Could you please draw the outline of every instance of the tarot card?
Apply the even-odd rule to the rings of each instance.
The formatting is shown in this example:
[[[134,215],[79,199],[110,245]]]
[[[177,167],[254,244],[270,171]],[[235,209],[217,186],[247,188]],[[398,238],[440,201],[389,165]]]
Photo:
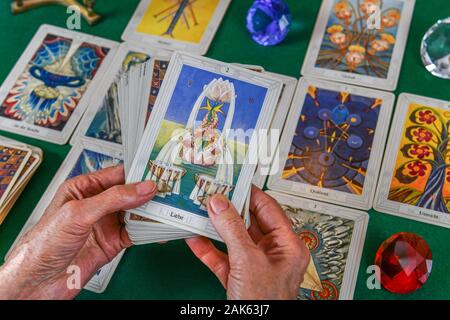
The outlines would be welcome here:
[[[118,79],[117,88],[117,96],[119,103],[120,118],[124,153],[124,161],[125,173],[128,174],[137,149],[140,141],[143,135],[146,123],[146,116],[149,112],[149,89],[152,77],[153,66],[153,61],[151,60],[133,66]]]
[[[450,102],[407,94],[402,94],[399,98],[391,132],[378,185],[376,198],[374,207],[379,211],[440,226],[450,228],[450,160],[448,155],[449,147]]]
[[[174,53],[157,101],[127,179],[128,183],[151,179],[158,184],[158,194],[153,200],[140,208],[132,211],[133,213],[217,239],[218,236],[208,218],[205,205],[210,194],[221,193],[230,197],[238,211],[242,212],[252,178],[256,169],[257,159],[253,162],[250,155],[257,152],[257,130],[268,128],[283,84],[273,77],[209,59],[182,53]]]
[[[112,60],[117,43],[107,40],[51,26],[43,25],[38,31],[0,89],[0,129],[60,144],[66,143],[87,107],[90,99],[95,91]]]
[[[268,189],[325,201],[361,209],[371,208],[389,124],[394,98],[393,94],[389,93],[325,81],[301,78],[280,144],[279,161],[275,161],[268,183]]]
[[[134,214],[128,212],[125,216],[126,228],[129,235],[130,239],[134,245],[141,245],[153,243],[157,243],[189,238],[198,236],[196,234],[174,226],[158,222],[157,221]],[[251,189],[248,193],[242,215],[246,227],[249,228],[251,223],[250,214],[250,201]]]
[[[15,194],[18,189],[29,179],[31,174],[42,161],[42,157],[41,155],[36,153],[32,153],[28,159],[22,171],[19,175],[13,187],[10,192],[10,196],[8,198],[13,194]]]
[[[146,118],[146,123],[150,117],[152,111],[155,104],[164,79],[167,71],[172,53],[168,52],[163,53],[161,50],[161,54],[156,55],[154,62],[153,73],[150,94],[148,108]]]
[[[149,45],[159,47],[170,50],[176,50],[189,52],[202,55],[206,53],[231,1],[229,0],[142,0],[136,10],[122,36],[122,40],[129,42]]]
[[[25,233],[38,223],[45,211],[57,192],[60,185],[65,181],[71,178],[110,167],[121,163],[122,152],[101,147],[94,145],[89,146],[81,143],[74,146],[66,158],[47,189],[45,193],[33,211],[8,253],[7,256]],[[111,268],[109,272],[114,272],[114,268]]]
[[[263,188],[267,177],[270,173],[270,169],[274,160],[278,160],[278,157],[275,156],[284,126],[288,112],[294,96],[298,81],[294,78],[282,75],[267,72],[267,74],[279,79],[283,84],[283,88],[269,130],[267,137],[266,150],[261,147],[263,145],[263,141],[259,141],[260,147],[260,154],[259,156],[260,162],[256,170],[252,183],[259,188]]]
[[[415,3],[415,0],[324,0],[316,24],[302,70],[302,75],[309,76],[392,91],[396,89],[398,81]]]
[[[177,228],[173,226],[160,223],[151,219],[134,214],[127,213],[125,217],[126,227],[129,235],[134,245],[139,245],[157,242],[161,242],[162,237],[167,241],[195,236],[195,234],[185,230]],[[156,96],[159,91],[159,86],[157,91],[156,86],[161,85],[163,77],[161,77],[161,72],[164,77],[165,71],[156,65],[158,64],[156,59],[155,64],[152,87],[152,93]],[[247,228],[251,225],[249,208],[250,204],[250,190],[248,194],[246,204],[242,213],[243,218]],[[292,84],[293,89],[292,90],[291,101],[297,80],[289,77],[279,76],[289,84]],[[250,65],[243,65],[239,64],[238,66],[255,71],[261,72],[264,70],[258,66]],[[163,64],[159,63],[159,66],[168,65],[168,62],[164,62]],[[276,115],[283,110],[277,110]],[[292,82],[296,82],[293,85]],[[284,93],[287,90],[283,90]],[[290,106],[288,105],[286,109]],[[150,115],[151,110],[149,110]]]
[[[354,292],[369,219],[368,213],[364,212],[314,201],[269,191],[268,193],[276,199],[283,208],[291,223],[294,231],[305,243],[310,252],[311,258],[304,280],[299,286],[298,299],[303,300],[352,300]]]
[[[141,47],[123,43],[120,46],[109,71],[104,78],[102,86],[98,90],[83,118],[74,135],[71,140],[72,145],[76,144],[80,139],[89,142],[111,146],[113,148],[121,148],[123,141],[117,89],[117,79],[120,74],[129,70],[130,67],[138,63],[142,63],[149,59],[153,59],[154,67],[152,80],[149,84],[148,111],[147,120],[154,104],[172,53],[167,51]]]
[[[11,146],[22,148],[31,151],[31,154],[25,164],[23,168],[20,172],[16,180],[7,194],[3,203],[0,207],[0,225],[4,221],[10,211],[18,198],[29,182],[39,166],[42,162],[43,156],[42,150],[40,149],[0,135],[0,145],[5,143]]]
[[[0,142],[2,145],[5,141],[10,144],[10,146],[22,148],[29,151],[30,149],[31,153],[22,170],[17,172],[17,178],[9,187],[11,188],[4,195],[4,199],[0,207],[0,226],[8,215],[17,200],[29,182],[36,171],[38,167],[42,161],[42,152],[40,149],[23,144],[19,143],[16,141],[2,137],[0,137]]]
[[[14,185],[21,175],[22,172],[26,165],[28,160],[32,153],[30,149],[21,147],[5,143],[0,144],[0,207],[7,198]]]

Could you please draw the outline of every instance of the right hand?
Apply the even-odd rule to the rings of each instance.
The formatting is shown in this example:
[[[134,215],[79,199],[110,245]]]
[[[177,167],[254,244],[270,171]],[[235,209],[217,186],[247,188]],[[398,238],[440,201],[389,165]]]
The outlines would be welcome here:
[[[209,239],[199,237],[185,240],[194,253],[218,278],[227,291],[227,299],[243,299],[247,300],[264,299],[296,299],[301,284],[309,262],[309,253],[303,242],[293,231],[289,221],[282,209],[276,201],[258,188],[252,187],[250,214],[253,221],[248,232],[242,219],[230,201],[222,195],[216,195],[210,198],[208,205],[209,216],[218,233],[225,243],[228,250],[228,255],[217,249]]]

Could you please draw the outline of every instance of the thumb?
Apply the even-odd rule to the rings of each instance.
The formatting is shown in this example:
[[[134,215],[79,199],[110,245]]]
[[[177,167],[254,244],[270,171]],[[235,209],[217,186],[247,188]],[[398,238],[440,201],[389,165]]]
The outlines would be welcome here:
[[[247,231],[243,220],[233,205],[228,198],[220,194],[216,194],[209,199],[208,204],[208,211],[210,219],[216,230],[227,246],[230,253],[234,249],[241,249],[244,247],[254,244]]]
[[[77,201],[76,202],[78,217],[84,225],[90,226],[94,224],[104,216],[117,212],[136,208],[144,204],[154,197],[157,191],[156,184],[151,181],[146,181],[127,185],[117,185],[95,196]]]

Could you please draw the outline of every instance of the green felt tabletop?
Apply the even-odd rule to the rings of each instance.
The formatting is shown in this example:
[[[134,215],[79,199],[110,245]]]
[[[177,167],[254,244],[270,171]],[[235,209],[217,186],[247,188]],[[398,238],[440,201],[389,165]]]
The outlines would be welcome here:
[[[450,240],[450,230],[384,214],[371,210],[370,220],[355,293],[355,299],[441,299],[450,298],[450,258],[448,251]],[[182,240],[164,245],[157,244],[135,247],[127,251],[105,293],[100,295],[85,291],[80,294],[79,299],[225,299],[225,292],[214,276],[191,253]],[[269,71],[284,74],[298,78],[321,1],[317,0],[287,0],[293,15],[294,22],[292,31],[281,45],[270,48],[259,46],[248,36],[245,26],[245,15],[253,0],[234,0],[227,13],[206,56],[228,62],[262,65]],[[414,232],[425,238],[433,250],[433,270],[428,282],[417,292],[403,296],[391,294],[383,290],[368,290],[366,268],[373,263],[377,248],[388,236],[401,231]],[[399,84],[396,95],[406,92],[442,99],[450,100],[450,82],[433,77],[423,67],[419,52],[421,39],[427,29],[439,19],[450,16],[450,2],[441,0],[417,0]],[[41,8],[16,16],[11,15],[8,0],[2,0],[0,6],[0,83],[4,80],[40,25],[45,23],[65,27],[67,16],[65,8],[56,6]],[[1,132],[5,135],[42,148],[45,153],[45,160],[0,229],[0,258],[2,259],[50,182],[70,149],[69,145],[59,146],[20,136]],[[96,9],[105,17],[98,25],[92,27],[83,22],[82,32],[120,41],[121,35],[139,0],[98,0]]]

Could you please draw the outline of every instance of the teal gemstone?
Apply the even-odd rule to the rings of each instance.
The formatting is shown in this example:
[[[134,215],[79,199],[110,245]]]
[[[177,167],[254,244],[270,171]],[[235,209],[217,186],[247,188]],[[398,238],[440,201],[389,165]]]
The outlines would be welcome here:
[[[428,71],[439,78],[450,79],[450,17],[439,21],[432,27],[430,29],[423,38],[421,50],[422,59]]]

